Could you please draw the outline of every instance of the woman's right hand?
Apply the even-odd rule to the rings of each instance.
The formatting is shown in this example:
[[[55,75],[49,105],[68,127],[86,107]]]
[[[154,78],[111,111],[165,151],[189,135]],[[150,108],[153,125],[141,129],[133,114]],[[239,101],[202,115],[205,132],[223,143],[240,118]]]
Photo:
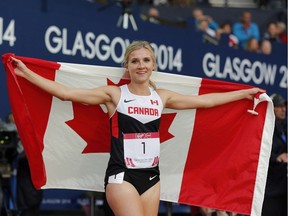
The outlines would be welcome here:
[[[23,77],[25,76],[25,72],[27,72],[28,68],[26,66],[21,60],[17,59],[16,58],[11,56],[12,62],[13,67],[14,65],[14,70],[16,75]]]

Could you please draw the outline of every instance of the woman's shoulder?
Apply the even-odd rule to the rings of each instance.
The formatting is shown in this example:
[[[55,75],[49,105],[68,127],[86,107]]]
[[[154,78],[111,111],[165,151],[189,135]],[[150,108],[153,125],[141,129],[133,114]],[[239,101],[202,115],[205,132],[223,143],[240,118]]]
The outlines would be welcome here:
[[[171,96],[174,92],[170,90],[161,88],[155,90],[159,96],[163,99]]]
[[[99,88],[103,90],[101,91],[103,91],[107,94],[111,95],[112,96],[118,96],[120,94],[121,90],[119,86],[113,85],[106,85]]]

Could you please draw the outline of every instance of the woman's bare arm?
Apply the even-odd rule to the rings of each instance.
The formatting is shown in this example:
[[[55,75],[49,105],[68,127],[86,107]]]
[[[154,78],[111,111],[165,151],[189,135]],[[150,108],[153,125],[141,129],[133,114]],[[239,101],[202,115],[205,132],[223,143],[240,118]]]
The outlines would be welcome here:
[[[22,61],[12,57],[14,67],[16,75],[20,76],[52,95],[62,100],[64,100],[82,103],[89,104],[102,104],[110,102],[113,102],[113,95],[120,94],[118,87],[114,86],[104,86],[92,89],[72,88],[68,87],[56,82],[42,77],[37,74],[29,69]]]
[[[224,104],[243,99],[253,99],[253,96],[259,92],[264,92],[264,91],[258,88],[250,88],[252,89],[248,89],[232,91],[223,93],[211,93],[200,95],[195,96],[191,95],[185,95],[179,94],[175,92],[161,89],[157,90],[163,101],[166,108],[179,109],[183,109],[204,108],[208,108]]]

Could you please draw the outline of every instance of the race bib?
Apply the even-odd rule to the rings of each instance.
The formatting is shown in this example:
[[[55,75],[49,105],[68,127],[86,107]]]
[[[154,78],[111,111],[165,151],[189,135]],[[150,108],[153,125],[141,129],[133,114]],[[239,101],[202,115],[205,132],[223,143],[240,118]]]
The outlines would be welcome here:
[[[159,162],[160,148],[160,144],[159,133],[157,132],[151,132],[149,133],[138,133],[124,134],[124,157],[125,163],[127,168],[135,169],[140,168],[151,168],[157,166]]]

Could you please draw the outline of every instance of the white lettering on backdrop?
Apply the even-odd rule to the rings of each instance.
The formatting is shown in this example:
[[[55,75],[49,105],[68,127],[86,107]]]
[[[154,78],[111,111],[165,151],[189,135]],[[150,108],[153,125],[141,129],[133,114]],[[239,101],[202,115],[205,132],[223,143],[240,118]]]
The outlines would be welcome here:
[[[92,32],[88,32],[84,34],[80,31],[77,31],[76,35],[72,35],[72,36],[68,34],[68,29],[65,28],[61,29],[53,24],[52,26],[48,27],[45,34],[45,44],[48,51],[54,54],[61,53],[64,55],[75,56],[78,52],[84,58],[92,59],[97,58],[102,61],[107,61],[110,57],[116,63],[121,63],[123,59],[125,50],[130,42],[128,39],[124,39],[120,37],[111,38],[105,34],[96,35]],[[178,48],[177,50],[171,46],[167,46],[162,44],[158,46],[154,43],[151,43],[154,49],[157,63],[159,70],[166,71],[172,71],[175,67],[178,72],[180,72],[183,65],[182,62],[182,49]],[[71,36],[74,39],[72,45],[68,44],[68,37],[71,41]]]
[[[279,69],[276,64],[268,64],[263,62],[257,61],[252,62],[248,59],[241,59],[238,57],[231,58],[227,56],[223,65],[220,64],[221,56],[209,52],[204,55],[202,62],[202,67],[204,72],[206,76],[212,78],[214,77],[224,79],[228,78],[229,79],[236,82],[241,81],[245,83],[252,82],[258,85],[260,84],[271,85],[269,86],[277,85],[275,80],[279,80],[279,87],[284,88],[288,88],[287,74],[288,76],[287,66],[282,65]],[[278,75],[280,79],[276,79]]]
[[[16,40],[15,31],[15,21],[14,19],[10,20],[9,24],[6,27],[4,24],[4,20],[1,16],[0,18],[0,45],[1,45],[5,42],[9,42],[9,46],[12,47],[13,47]]]

